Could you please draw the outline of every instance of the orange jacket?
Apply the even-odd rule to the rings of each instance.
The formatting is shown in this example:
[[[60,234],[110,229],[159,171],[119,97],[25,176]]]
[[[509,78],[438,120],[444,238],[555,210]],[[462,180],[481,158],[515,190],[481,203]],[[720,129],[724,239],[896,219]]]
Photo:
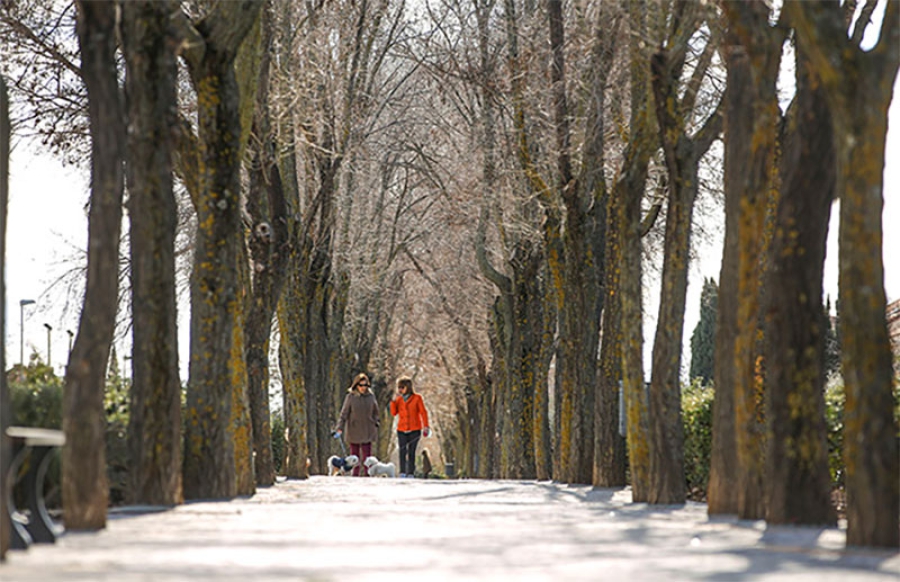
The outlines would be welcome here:
[[[425,427],[429,427],[428,415],[422,397],[418,394],[413,393],[407,401],[401,397],[391,400],[390,405],[390,411],[393,416],[399,416],[397,430],[403,432],[421,430]]]

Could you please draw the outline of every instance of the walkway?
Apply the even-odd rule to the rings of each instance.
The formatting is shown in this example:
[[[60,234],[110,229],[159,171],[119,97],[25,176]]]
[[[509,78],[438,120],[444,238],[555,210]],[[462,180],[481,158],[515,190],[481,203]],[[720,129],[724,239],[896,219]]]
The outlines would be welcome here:
[[[807,528],[767,528],[761,523],[708,519],[702,504],[648,509],[644,504],[628,504],[629,492],[540,482],[403,480],[314,477],[306,481],[287,481],[259,491],[254,497],[230,502],[198,502],[159,512],[122,511],[111,514],[107,529],[97,533],[68,533],[54,546],[36,546],[25,552],[10,552],[0,571],[3,582],[112,581],[324,581],[369,580],[428,582],[438,580],[473,580],[546,581],[783,580],[806,582],[900,580],[900,554],[871,551],[843,551],[844,531]]]

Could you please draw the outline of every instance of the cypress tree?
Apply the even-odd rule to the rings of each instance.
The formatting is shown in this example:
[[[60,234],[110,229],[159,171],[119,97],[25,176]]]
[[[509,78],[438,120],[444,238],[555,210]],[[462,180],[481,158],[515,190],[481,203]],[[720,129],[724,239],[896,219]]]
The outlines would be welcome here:
[[[718,287],[714,279],[708,277],[704,282],[700,300],[700,317],[691,337],[691,358],[690,377],[691,381],[699,377],[705,385],[713,380],[716,319],[718,299]]]

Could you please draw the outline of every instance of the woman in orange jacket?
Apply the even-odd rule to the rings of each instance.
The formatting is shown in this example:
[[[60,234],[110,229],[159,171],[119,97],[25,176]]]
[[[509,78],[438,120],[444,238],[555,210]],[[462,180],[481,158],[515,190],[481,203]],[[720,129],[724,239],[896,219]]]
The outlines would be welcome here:
[[[413,478],[415,473],[415,462],[416,450],[419,439],[423,436],[429,436],[430,432],[428,416],[422,397],[414,392],[411,377],[403,376],[396,381],[397,393],[390,403],[391,414],[398,417],[397,431],[399,448],[400,472],[400,478]]]

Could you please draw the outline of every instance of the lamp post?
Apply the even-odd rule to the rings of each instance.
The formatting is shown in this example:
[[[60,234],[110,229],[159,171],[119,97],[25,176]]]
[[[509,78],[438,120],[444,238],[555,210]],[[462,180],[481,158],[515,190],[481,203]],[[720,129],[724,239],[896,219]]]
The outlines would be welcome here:
[[[44,322],[44,326],[47,330],[47,365],[52,368],[51,347],[51,338],[52,326]]]
[[[24,307],[27,305],[36,304],[35,300],[29,299],[21,299],[20,302],[20,366],[24,366]]]

